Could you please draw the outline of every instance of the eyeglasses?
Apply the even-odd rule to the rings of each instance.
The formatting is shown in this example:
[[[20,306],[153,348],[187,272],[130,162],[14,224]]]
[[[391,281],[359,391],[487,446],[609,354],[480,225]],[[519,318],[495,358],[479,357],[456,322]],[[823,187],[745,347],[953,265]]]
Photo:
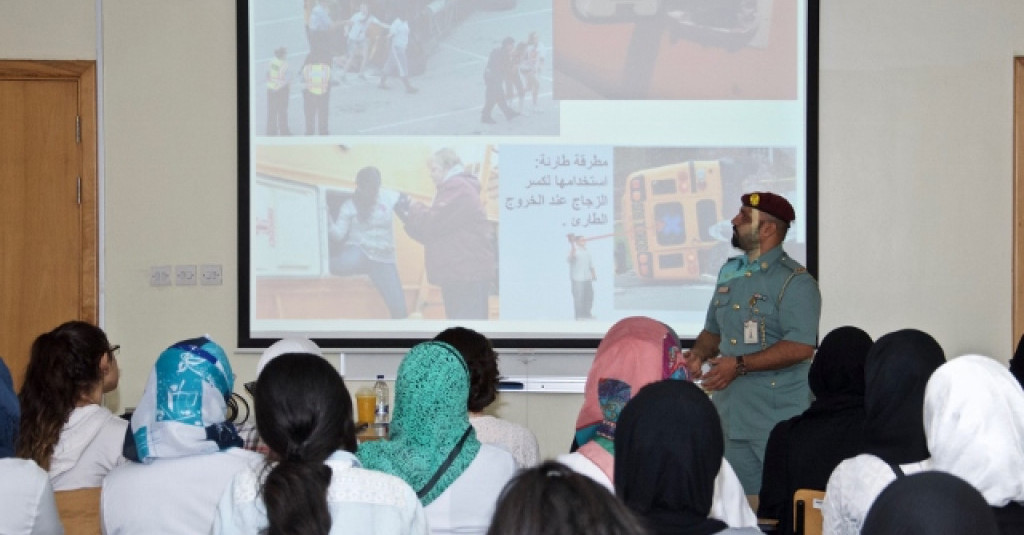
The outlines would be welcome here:
[[[119,354],[120,346],[121,345],[113,345],[108,349],[107,353],[110,357],[112,359],[116,359],[117,355]]]

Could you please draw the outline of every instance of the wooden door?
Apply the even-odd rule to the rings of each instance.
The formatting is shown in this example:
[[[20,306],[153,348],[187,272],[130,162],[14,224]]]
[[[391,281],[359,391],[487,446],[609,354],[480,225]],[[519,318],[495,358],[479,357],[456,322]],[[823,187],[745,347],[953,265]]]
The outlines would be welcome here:
[[[37,335],[73,318],[95,323],[98,319],[96,133],[95,63],[90,61],[0,61],[0,319],[0,353],[13,374],[16,388],[20,387],[32,341]]]

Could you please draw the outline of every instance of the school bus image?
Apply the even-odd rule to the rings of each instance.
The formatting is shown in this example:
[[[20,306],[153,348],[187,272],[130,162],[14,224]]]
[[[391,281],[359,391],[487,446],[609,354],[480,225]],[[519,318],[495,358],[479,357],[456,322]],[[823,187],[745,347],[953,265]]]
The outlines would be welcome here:
[[[710,234],[711,227],[722,219],[722,164],[716,161],[690,161],[631,172],[627,177],[621,201],[621,220],[635,272],[642,279],[661,280],[698,281],[704,272],[714,272],[719,266],[702,266],[710,256],[711,249],[721,243]]]

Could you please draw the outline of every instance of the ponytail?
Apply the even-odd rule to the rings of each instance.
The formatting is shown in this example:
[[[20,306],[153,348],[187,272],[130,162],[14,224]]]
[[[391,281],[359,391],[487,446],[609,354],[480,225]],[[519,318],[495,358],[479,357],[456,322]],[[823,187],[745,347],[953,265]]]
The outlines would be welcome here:
[[[333,470],[321,460],[282,460],[271,469],[263,485],[262,492],[267,511],[269,525],[266,535],[302,535],[306,534],[327,535],[331,528],[332,522],[326,498]]]
[[[332,524],[327,496],[332,477],[332,469],[324,463],[329,456],[340,449],[354,452],[356,447],[351,398],[339,374],[326,360],[316,355],[291,353],[279,356],[266,365],[257,380],[254,403],[259,434],[271,451],[270,458],[278,462],[271,466],[260,491],[266,506],[269,525],[266,535],[328,535]]]

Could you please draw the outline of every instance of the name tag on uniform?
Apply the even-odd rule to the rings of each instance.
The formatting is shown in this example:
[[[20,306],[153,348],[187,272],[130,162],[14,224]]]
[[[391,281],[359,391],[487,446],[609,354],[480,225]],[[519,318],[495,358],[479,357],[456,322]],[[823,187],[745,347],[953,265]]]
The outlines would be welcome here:
[[[744,322],[744,343],[749,344],[755,344],[759,342],[758,326],[758,322],[753,320],[748,320]]]
[[[730,288],[729,286],[719,286],[717,290],[718,293],[728,293]]]

